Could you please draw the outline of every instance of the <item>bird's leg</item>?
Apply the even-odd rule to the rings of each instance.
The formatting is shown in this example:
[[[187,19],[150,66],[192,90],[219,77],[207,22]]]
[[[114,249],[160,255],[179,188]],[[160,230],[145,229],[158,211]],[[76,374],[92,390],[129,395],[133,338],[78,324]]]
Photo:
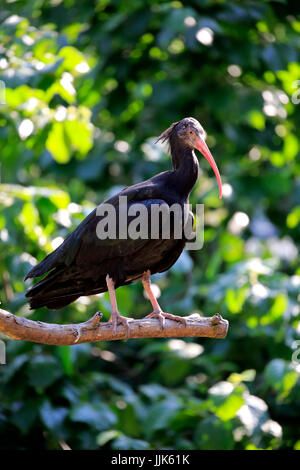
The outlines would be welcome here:
[[[153,308],[153,312],[144,318],[152,318],[154,317],[159,319],[162,330],[165,326],[165,318],[176,321],[178,321],[186,325],[186,321],[184,317],[173,315],[162,311],[160,306],[151,288],[150,274],[151,276],[150,270],[144,272],[142,279],[142,283],[145,290],[148,296]]]
[[[124,325],[126,330],[126,333],[127,339],[130,335],[130,325],[129,325],[131,318],[128,318],[121,316],[118,310],[115,291],[113,279],[108,275],[106,277],[106,281],[110,299],[112,309],[110,321],[112,322],[113,326],[113,333],[116,334],[118,324],[120,323]]]

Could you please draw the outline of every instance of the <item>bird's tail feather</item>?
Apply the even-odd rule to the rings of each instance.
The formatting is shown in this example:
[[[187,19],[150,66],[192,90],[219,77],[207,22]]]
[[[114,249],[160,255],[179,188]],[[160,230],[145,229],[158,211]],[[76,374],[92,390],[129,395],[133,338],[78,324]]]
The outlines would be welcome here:
[[[107,288],[105,281],[102,283],[95,288],[89,280],[82,280],[76,283],[74,279],[69,277],[64,269],[56,268],[50,272],[47,276],[28,290],[26,296],[29,300],[30,308],[33,309],[39,308],[44,306],[50,309],[59,309],[68,305],[81,296],[85,296],[105,292]]]
[[[78,295],[74,288],[74,284],[68,286],[66,281],[61,282],[60,276],[62,270],[58,268],[53,270],[43,279],[29,289],[25,295],[29,300],[30,308],[33,309],[39,308],[45,306],[52,309],[58,309],[64,307],[78,298]]]
[[[56,254],[55,251],[48,255],[39,263],[35,266],[29,271],[24,279],[25,280],[29,279],[27,278],[32,278],[39,277],[43,275],[51,270],[55,267],[56,258]]]
[[[79,296],[76,294],[72,295],[67,295],[58,297],[54,297],[50,298],[38,296],[30,299],[29,303],[31,309],[35,309],[40,308],[45,306],[49,309],[54,309],[52,310],[60,309],[68,305],[76,300]]]
[[[57,247],[54,251],[49,254],[39,263],[30,270],[26,276],[24,280],[30,278],[34,278],[39,277],[54,269],[63,266],[70,266],[80,244],[80,237],[75,237],[73,231],[73,234],[69,235],[60,246]]]

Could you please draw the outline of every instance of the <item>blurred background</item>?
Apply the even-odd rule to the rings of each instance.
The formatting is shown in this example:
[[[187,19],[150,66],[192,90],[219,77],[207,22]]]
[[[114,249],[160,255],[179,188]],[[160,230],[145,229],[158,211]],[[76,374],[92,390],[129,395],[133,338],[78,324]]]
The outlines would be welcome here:
[[[5,449],[244,449],[300,449],[299,423],[300,419],[300,270],[299,266],[300,200],[299,128],[300,124],[300,22],[299,9],[284,1],[223,1],[95,0],[87,2],[72,0],[3,0],[0,13],[0,179],[0,297],[2,308],[31,319],[59,323],[82,322],[101,309],[106,320],[110,317],[108,294],[80,299],[62,311],[28,310],[23,279],[28,270],[61,242],[97,204],[122,188],[170,168],[171,162],[164,146],[154,145],[155,138],[173,122],[188,116],[196,117],[208,132],[207,141],[223,178],[223,200],[219,200],[215,177],[205,159],[200,159],[201,173],[190,202],[205,204],[205,245],[201,251],[186,251],[168,273],[153,277],[163,310],[184,316],[196,312],[208,317],[218,311],[231,322],[227,339],[147,339],[53,347],[5,339],[7,365],[0,365],[0,448]],[[140,318],[151,312],[151,304],[144,298],[141,282],[117,290],[120,313]]]

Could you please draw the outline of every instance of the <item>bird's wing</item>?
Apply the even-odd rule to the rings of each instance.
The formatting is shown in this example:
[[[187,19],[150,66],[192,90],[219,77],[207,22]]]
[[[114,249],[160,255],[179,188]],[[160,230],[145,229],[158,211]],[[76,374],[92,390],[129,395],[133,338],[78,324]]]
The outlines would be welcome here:
[[[96,232],[98,223],[104,218],[96,214],[101,213],[105,204],[109,204],[115,209],[117,222],[120,208],[119,201],[120,196],[126,197],[129,206],[135,203],[142,203],[147,209],[149,215],[151,203],[164,204],[166,202],[159,197],[159,188],[152,180],[148,180],[148,182],[140,183],[125,189],[117,194],[106,200],[90,213],[70,235],[65,240],[57,249],[44,258],[40,263],[30,270],[25,279],[39,277],[56,267],[70,266],[76,258],[76,264],[95,263],[101,263],[102,260],[113,258],[119,256],[128,256],[141,249],[149,240],[141,239],[134,240],[129,238],[123,240],[107,238],[105,239],[99,239]],[[129,224],[134,217],[128,217]]]

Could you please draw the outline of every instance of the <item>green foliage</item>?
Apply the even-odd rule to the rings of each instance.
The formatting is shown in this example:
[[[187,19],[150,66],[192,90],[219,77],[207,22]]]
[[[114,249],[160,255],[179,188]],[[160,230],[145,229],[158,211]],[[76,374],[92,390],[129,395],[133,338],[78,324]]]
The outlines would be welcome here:
[[[299,363],[291,361],[300,329],[300,279],[299,256],[300,222],[299,107],[299,16],[290,3],[278,2],[148,1],[120,0],[69,1],[32,0],[4,3],[0,12],[0,79],[5,85],[5,101],[0,90],[0,299],[5,309],[33,319],[58,323],[83,321],[100,309],[107,320],[110,309],[107,295],[85,297],[59,312],[40,310],[29,313],[24,294],[23,278],[30,268],[61,242],[99,202],[122,187],[147,178],[171,166],[164,148],[154,144],[154,138],[172,123],[186,116],[195,116],[208,132],[207,142],[219,166],[224,185],[224,199],[219,201],[214,177],[204,159],[199,160],[202,170],[190,202],[205,204],[205,242],[203,250],[185,252],[170,272],[153,278],[162,291],[161,302],[164,309],[182,316],[196,311],[207,316],[218,311],[231,322],[226,340],[135,340],[68,347],[50,347],[6,339],[7,364],[0,366],[0,420],[1,448],[98,449],[299,449],[300,388]],[[138,283],[117,291],[121,312],[139,318],[151,311]]]

